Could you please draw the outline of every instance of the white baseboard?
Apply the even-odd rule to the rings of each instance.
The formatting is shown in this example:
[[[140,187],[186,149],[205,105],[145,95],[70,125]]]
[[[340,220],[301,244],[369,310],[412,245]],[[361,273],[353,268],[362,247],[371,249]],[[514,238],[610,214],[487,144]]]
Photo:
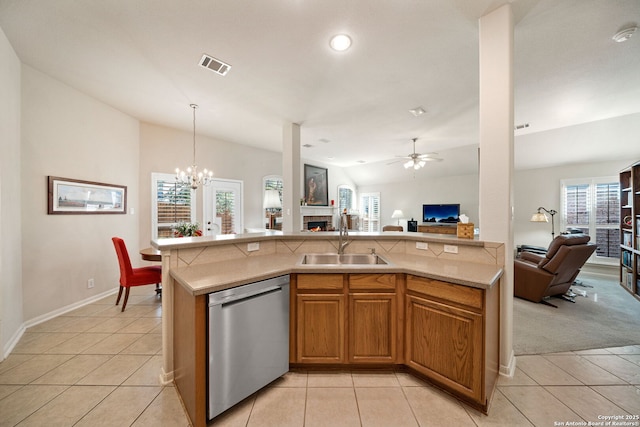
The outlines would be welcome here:
[[[115,294],[119,288],[115,288],[96,295],[50,312],[24,322],[21,326],[7,343],[3,349],[3,359],[6,359],[13,350],[26,330],[27,329],[56,317],[92,303],[101,299],[107,296]]]
[[[56,317],[97,301],[105,297],[116,293],[119,288],[114,288],[114,289],[106,291],[100,294],[95,295],[89,298],[77,302],[29,320],[24,323],[24,326],[27,328],[34,326]]]
[[[174,379],[174,372],[172,371],[168,373],[165,372],[163,367],[161,373],[159,377],[160,383],[164,386],[168,385],[172,383]]]
[[[590,274],[602,277],[604,279],[608,279],[610,278],[616,281],[618,280],[619,270],[619,265],[604,264],[586,263],[581,269],[581,273]]]
[[[3,356],[1,361],[7,358],[10,354],[13,349],[17,344],[22,337],[26,329],[23,323],[16,331],[6,344],[3,349]]]
[[[507,365],[502,364],[500,365],[499,374],[503,376],[505,376],[511,378],[514,376],[516,365],[516,361],[515,354],[512,349]]]

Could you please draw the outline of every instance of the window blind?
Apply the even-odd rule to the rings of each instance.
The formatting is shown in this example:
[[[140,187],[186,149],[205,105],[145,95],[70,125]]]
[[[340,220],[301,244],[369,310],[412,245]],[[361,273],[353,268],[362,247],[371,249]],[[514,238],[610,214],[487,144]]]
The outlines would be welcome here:
[[[152,178],[154,193],[155,197],[153,201],[153,217],[152,219],[154,234],[153,238],[173,237],[173,228],[181,222],[195,222],[194,218],[195,212],[195,200],[192,199],[192,192],[190,187],[178,185],[175,180],[175,176],[171,174],[152,174]]]
[[[360,200],[362,216],[362,231],[375,232],[380,231],[380,198],[379,193],[363,193]]]

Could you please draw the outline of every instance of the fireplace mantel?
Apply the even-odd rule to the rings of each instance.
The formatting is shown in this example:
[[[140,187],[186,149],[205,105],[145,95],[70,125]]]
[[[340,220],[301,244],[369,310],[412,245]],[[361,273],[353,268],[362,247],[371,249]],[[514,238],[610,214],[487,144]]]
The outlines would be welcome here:
[[[301,215],[305,216],[309,216],[328,215],[333,216],[334,212],[335,212],[336,208],[331,206],[301,206],[300,209]]]

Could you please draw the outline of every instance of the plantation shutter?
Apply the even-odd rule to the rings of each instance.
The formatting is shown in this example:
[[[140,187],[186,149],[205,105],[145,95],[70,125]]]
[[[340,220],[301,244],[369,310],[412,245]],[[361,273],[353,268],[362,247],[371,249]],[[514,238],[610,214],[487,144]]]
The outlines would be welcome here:
[[[596,238],[597,248],[596,253],[598,256],[609,257],[619,257],[619,249],[620,240],[619,235],[620,209],[619,182],[611,183],[597,184],[595,188],[596,208],[595,206]]]
[[[568,227],[583,228],[579,226],[589,226],[589,184],[581,184],[577,185],[566,186],[565,191],[565,223]]]
[[[564,225],[569,229],[576,229],[583,233],[591,236],[591,241],[597,245],[595,258],[603,261],[606,257],[611,260],[619,258],[619,238],[620,207],[619,184],[616,178],[605,177],[563,181]]]
[[[183,186],[176,184],[175,175],[170,174],[152,173],[152,185],[154,197],[152,197],[152,228],[152,239],[173,237],[173,228],[182,222],[190,223],[195,222],[195,199],[189,186]]]
[[[380,193],[363,193],[361,197],[362,227],[362,231],[373,232],[380,231]]]

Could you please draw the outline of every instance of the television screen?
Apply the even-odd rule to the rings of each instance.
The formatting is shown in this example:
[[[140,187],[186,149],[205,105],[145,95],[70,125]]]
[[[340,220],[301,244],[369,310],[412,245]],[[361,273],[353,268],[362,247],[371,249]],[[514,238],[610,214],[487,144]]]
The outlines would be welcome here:
[[[460,204],[423,204],[423,222],[428,223],[456,223],[459,221],[460,209]]]

